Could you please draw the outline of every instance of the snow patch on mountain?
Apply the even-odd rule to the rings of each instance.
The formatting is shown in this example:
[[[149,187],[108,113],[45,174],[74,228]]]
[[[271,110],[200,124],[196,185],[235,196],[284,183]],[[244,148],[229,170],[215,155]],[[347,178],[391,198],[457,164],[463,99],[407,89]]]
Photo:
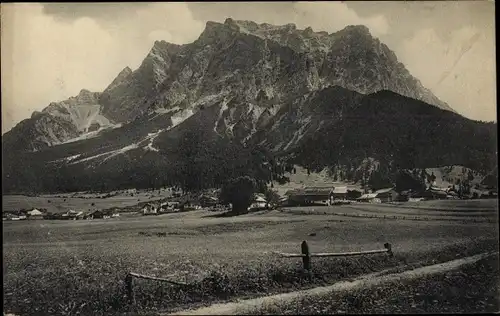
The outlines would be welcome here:
[[[154,140],[159,136],[159,134],[163,132],[164,130],[165,129],[161,129],[154,133],[149,133],[148,136],[145,140],[149,140],[149,143],[142,149],[152,151],[159,152],[159,149],[155,148],[153,145]]]
[[[306,128],[308,127],[312,120],[312,118],[311,117],[307,117],[299,121],[302,124],[298,130],[294,132],[294,134],[292,138],[289,142],[284,148],[284,150],[286,150],[293,145],[296,144],[304,137]]]
[[[178,125],[190,117],[194,114],[194,111],[190,108],[176,112],[174,115],[171,116],[172,126],[169,128],[172,128]]]

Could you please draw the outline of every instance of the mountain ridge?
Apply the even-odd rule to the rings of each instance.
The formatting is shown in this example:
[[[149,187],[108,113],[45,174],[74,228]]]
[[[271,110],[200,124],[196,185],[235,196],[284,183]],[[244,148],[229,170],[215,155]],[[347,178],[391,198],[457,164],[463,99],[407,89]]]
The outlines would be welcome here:
[[[194,177],[188,164],[199,170],[201,182],[213,185],[223,180],[223,176],[259,172],[255,161],[249,160],[254,151],[264,150],[273,156],[318,169],[343,165],[350,160],[357,165],[367,156],[372,156],[386,164],[412,165],[402,153],[413,144],[416,149],[413,163],[418,167],[459,164],[481,169],[491,168],[491,141],[496,138],[490,125],[467,120],[454,112],[414,78],[388,47],[372,36],[366,26],[349,26],[335,33],[315,32],[310,27],[300,31],[292,24],[279,26],[227,19],[224,23],[208,22],[199,37],[191,43],[182,45],[157,40],[139,67],[135,71],[126,66],[102,92],[81,91],[79,95],[48,107],[2,137],[3,148],[10,151],[6,173],[11,180],[7,185],[12,191],[25,187],[24,181],[37,182],[37,190],[91,187],[107,176],[106,187],[142,185],[177,184],[187,181],[179,169]],[[438,159],[431,157],[441,152],[439,146],[429,145],[435,152],[428,154],[416,142],[433,142],[433,137],[452,152]],[[183,137],[193,138],[192,142],[207,142],[207,149],[195,147],[188,153],[170,144],[189,144],[181,141]],[[407,137],[408,144],[393,137],[394,132]],[[462,131],[483,136],[483,140],[477,141]],[[428,122],[417,117],[426,112],[431,113]],[[463,144],[470,144],[471,154],[463,151]],[[384,128],[374,129],[378,122],[384,122]],[[456,135],[447,131],[445,127],[457,129]],[[174,161],[172,157],[184,157],[185,162]],[[218,165],[234,166],[233,172]],[[431,132],[416,132],[424,126]],[[361,143],[369,152],[361,153]],[[443,125],[437,129],[430,122]],[[452,143],[447,145],[441,134]],[[47,175],[49,169],[57,175]]]

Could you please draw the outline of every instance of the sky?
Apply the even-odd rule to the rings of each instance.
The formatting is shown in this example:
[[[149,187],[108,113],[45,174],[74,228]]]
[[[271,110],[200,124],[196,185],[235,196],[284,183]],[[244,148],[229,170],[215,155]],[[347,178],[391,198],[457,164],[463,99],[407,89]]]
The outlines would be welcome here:
[[[438,97],[462,115],[475,120],[496,121],[495,46],[494,1],[414,1],[296,2],[218,2],[97,3],[1,3],[1,40],[2,134],[24,119],[30,117],[33,111],[40,111],[50,103],[60,101],[76,95],[83,89],[102,91],[126,65],[136,70],[157,39],[179,44],[191,43],[200,35],[208,21],[222,22],[229,17],[240,20],[250,20],[260,23],[281,24],[294,23],[301,29],[311,26],[314,31],[336,32],[348,25],[366,25],[373,36],[377,37],[392,49],[407,69]]]

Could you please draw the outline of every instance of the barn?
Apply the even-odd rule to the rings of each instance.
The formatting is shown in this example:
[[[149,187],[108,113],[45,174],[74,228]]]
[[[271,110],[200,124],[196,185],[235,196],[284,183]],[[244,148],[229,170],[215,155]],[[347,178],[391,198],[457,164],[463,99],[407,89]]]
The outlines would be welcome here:
[[[348,191],[347,186],[344,186],[340,187],[334,187],[333,191],[331,193],[331,197],[330,202],[337,201],[343,201],[347,199],[347,193]]]
[[[362,195],[358,198],[355,200],[362,202],[367,202],[372,203],[379,202],[375,199],[377,198],[377,194],[375,193],[367,193]]]
[[[324,187],[306,187],[306,188],[287,191],[285,194],[288,198],[289,205],[296,205],[301,206],[318,204],[323,205],[328,205],[332,196],[333,192],[332,188]]]

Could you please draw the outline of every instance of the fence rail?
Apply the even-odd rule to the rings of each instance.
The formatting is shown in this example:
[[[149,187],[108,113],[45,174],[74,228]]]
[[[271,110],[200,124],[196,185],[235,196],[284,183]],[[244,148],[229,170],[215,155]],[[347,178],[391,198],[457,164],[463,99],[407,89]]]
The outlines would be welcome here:
[[[125,279],[125,283],[127,295],[130,304],[135,302],[135,298],[133,288],[133,277],[137,278],[150,280],[163,282],[175,285],[182,286],[186,286],[190,285],[186,283],[173,281],[168,279],[150,276],[129,272],[126,277]]]
[[[310,253],[308,244],[304,240],[301,245],[302,253],[289,253],[273,252],[285,258],[302,258],[305,271],[306,270],[311,270],[311,257],[337,257],[354,256],[374,254],[382,253],[386,253],[390,256],[393,256],[392,247],[390,243],[385,243],[384,246],[385,249],[373,250],[355,252],[333,253]]]
[[[310,253],[308,244],[305,240],[301,244],[301,253],[288,253],[274,252],[274,253],[286,258],[302,258],[304,269],[308,271],[311,277],[311,257],[339,257],[352,256],[367,255],[381,253],[386,253],[390,256],[393,256],[391,244],[387,243],[384,244],[384,249],[353,252],[333,253]],[[133,278],[137,278],[150,280],[164,282],[179,286],[190,286],[186,283],[174,281],[164,278],[149,276],[131,272],[129,272],[125,279],[126,290],[129,303],[135,303],[135,300],[133,288]]]

